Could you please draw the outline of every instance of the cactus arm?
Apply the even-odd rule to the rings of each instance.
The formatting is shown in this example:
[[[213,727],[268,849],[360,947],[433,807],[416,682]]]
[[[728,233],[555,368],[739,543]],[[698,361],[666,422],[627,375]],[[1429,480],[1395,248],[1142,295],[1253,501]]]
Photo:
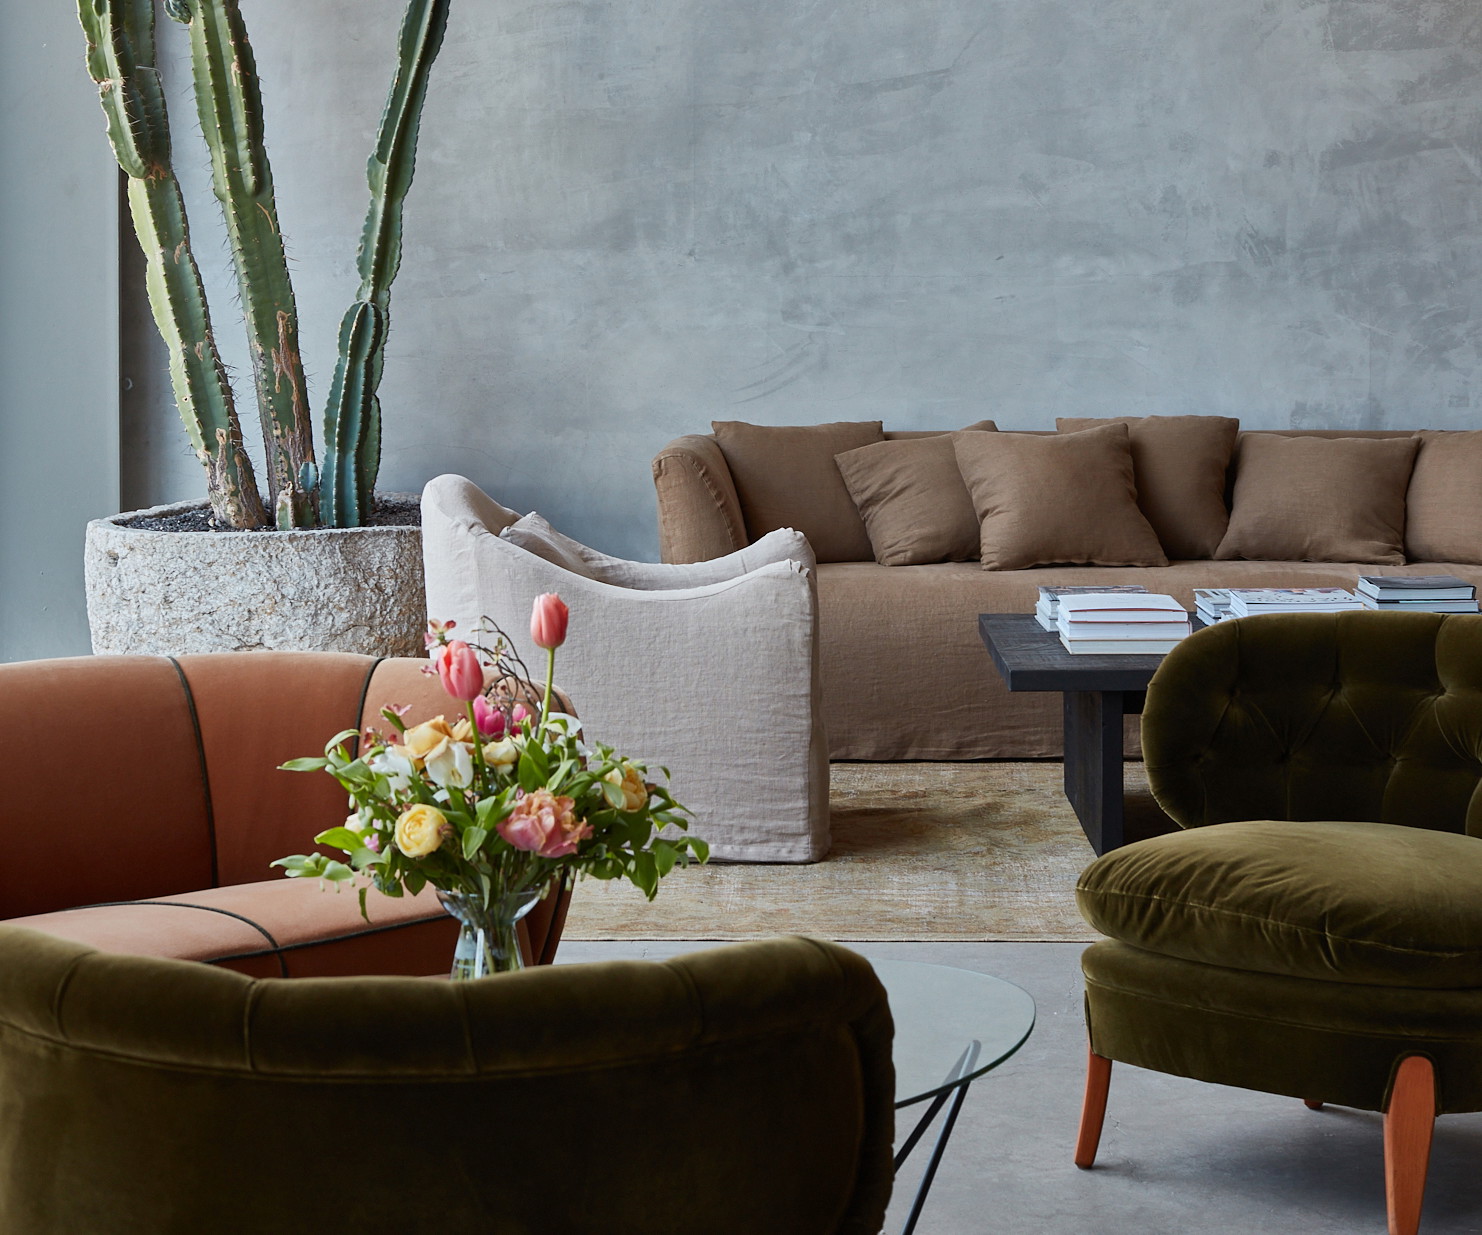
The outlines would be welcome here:
[[[368,164],[370,201],[357,260],[361,283],[356,298],[341,323],[339,355],[325,412],[325,456],[320,495],[322,518],[331,526],[355,526],[368,516],[380,459],[380,414],[377,396],[389,316],[390,289],[400,264],[403,206],[413,178],[421,114],[431,71],[446,30],[450,0],[409,0],[398,39],[398,66],[381,120],[375,150]]]
[[[173,10],[188,18],[197,111],[210,154],[213,189],[223,208],[247,330],[275,519],[280,528],[311,526],[317,521],[313,494],[303,486],[303,477],[314,474],[315,454],[299,343],[297,310],[278,221],[272,175],[263,140],[262,105],[253,56],[237,0],[173,0]]]
[[[214,342],[204,290],[190,247],[187,219],[179,188],[170,166],[170,146],[166,107],[154,61],[153,8],[146,0],[79,0],[78,11],[88,43],[87,64],[99,90],[115,155],[128,177],[128,196],[135,229],[147,261],[146,284],[154,318],[169,351],[172,386],[191,443],[206,469],[208,494],[215,518],[231,528],[260,527],[266,520],[249,459],[244,452],[232,394]]]

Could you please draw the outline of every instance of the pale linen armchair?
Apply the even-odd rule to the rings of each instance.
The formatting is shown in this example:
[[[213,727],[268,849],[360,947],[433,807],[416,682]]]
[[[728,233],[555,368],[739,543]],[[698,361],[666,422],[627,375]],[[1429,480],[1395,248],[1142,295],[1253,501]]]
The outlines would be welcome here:
[[[541,593],[556,591],[571,610],[570,635],[558,655],[558,675],[590,736],[671,773],[673,793],[695,815],[694,832],[709,842],[715,858],[737,861],[804,862],[822,858],[829,847],[827,744],[820,715],[815,560],[804,536],[786,528],[726,557],[685,565],[639,563],[608,557],[561,535],[536,514],[518,517],[461,476],[445,475],[430,481],[423,493],[423,541],[429,616],[457,620],[457,634],[466,635],[486,616],[509,634],[537,676],[543,668],[528,637],[531,602]]]

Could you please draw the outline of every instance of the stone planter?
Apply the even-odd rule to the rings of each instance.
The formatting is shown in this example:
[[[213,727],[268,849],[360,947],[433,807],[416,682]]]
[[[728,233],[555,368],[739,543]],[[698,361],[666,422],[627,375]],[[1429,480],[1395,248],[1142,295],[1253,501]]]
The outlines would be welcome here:
[[[93,650],[99,654],[179,654],[250,650],[342,651],[373,655],[422,655],[426,617],[420,527],[396,526],[256,532],[160,531],[124,526],[142,516],[166,517],[203,508],[201,503],[184,503],[117,515],[88,523],[85,546],[86,595]]]

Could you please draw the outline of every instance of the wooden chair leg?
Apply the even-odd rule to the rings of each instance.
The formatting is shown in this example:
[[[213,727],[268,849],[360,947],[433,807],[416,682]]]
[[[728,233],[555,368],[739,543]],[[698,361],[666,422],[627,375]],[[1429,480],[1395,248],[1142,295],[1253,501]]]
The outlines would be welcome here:
[[[1324,1103],[1321,1101],[1310,1099],[1304,1099],[1304,1105],[1310,1109],[1315,1110],[1319,1110],[1323,1108]]]
[[[1435,1082],[1433,1066],[1426,1057],[1415,1055],[1402,1059],[1396,1074],[1388,1108],[1384,1117],[1385,1176],[1389,1235],[1416,1235],[1420,1219],[1435,1113]]]
[[[1107,1101],[1112,1064],[1112,1060],[1098,1055],[1088,1048],[1088,1062],[1085,1094],[1074,1160],[1076,1166],[1087,1170],[1093,1166],[1099,1144]]]

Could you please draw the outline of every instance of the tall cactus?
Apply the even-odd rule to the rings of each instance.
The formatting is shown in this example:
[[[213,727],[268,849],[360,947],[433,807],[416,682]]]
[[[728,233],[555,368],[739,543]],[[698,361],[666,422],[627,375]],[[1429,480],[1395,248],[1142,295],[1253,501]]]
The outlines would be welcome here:
[[[278,221],[272,176],[263,141],[262,104],[255,64],[237,0],[172,0],[166,11],[188,26],[198,115],[211,159],[213,189],[223,208],[247,330],[274,515],[279,528],[311,526],[317,521],[312,490],[317,474],[305,379],[299,349],[297,312]]]
[[[320,494],[321,517],[329,526],[358,526],[369,513],[380,457],[381,424],[378,394],[389,315],[390,288],[400,264],[403,205],[413,178],[421,114],[432,65],[440,49],[448,18],[449,0],[409,0],[399,35],[398,69],[381,119],[375,150],[367,166],[371,196],[357,260],[361,283],[356,298],[343,317],[339,333],[339,353],[325,413],[324,461]]]
[[[87,64],[99,92],[115,157],[126,174],[131,215],[147,262],[146,284],[154,319],[169,351],[172,386],[191,443],[207,470],[209,498],[216,520],[232,528],[262,527],[266,519],[250,462],[243,449],[240,428],[229,385],[214,341],[204,289],[191,249],[183,199],[170,164],[170,140],[165,100],[155,62],[153,4],[121,0],[79,0],[79,16],[88,41]]]

